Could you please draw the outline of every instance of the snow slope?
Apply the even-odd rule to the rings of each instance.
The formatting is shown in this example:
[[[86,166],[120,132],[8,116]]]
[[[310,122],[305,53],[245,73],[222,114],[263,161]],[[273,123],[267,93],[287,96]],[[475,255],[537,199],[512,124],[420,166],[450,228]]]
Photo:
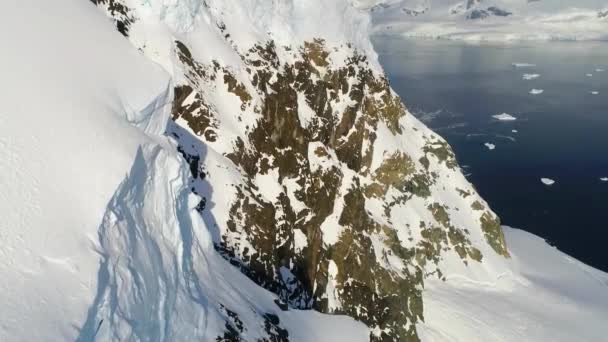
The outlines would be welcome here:
[[[109,203],[99,230],[99,238],[105,257],[99,271],[98,290],[78,337],[82,341],[98,340],[103,341],[147,340],[180,341],[196,340],[211,341],[222,335],[228,320],[237,327],[245,327],[242,335],[247,340],[256,341],[267,337],[270,328],[260,318],[269,314],[278,317],[281,329],[287,329],[291,341],[334,341],[343,337],[353,341],[365,341],[369,332],[365,326],[348,317],[323,315],[314,311],[281,311],[274,302],[276,296],[256,285],[229,264],[213,249],[211,231],[195,209],[201,199],[191,193],[188,186],[189,168],[176,153],[176,145],[145,145],[139,149],[131,169]]]
[[[398,34],[410,37],[456,39],[476,41],[487,40],[608,40],[608,4],[601,0],[563,1],[540,0],[534,1],[518,0],[395,0],[382,2],[374,1],[368,2],[367,6],[372,12],[377,33],[382,34]]]
[[[455,275],[448,275],[445,283],[437,281],[427,284],[425,295],[425,313],[428,319],[418,328],[424,341],[600,341],[605,339],[606,333],[605,323],[608,316],[608,274],[594,269],[560,252],[538,237],[517,229],[503,227],[512,256],[508,271],[492,282],[480,283]]]

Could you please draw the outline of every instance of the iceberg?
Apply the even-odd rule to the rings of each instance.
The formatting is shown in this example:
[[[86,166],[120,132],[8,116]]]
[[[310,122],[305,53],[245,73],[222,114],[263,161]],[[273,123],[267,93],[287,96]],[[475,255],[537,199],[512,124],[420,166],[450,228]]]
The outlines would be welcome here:
[[[550,186],[556,183],[555,182],[553,179],[547,178],[541,178],[541,182],[546,185],[549,186]]]
[[[492,117],[500,121],[513,121],[517,120],[517,118],[507,113],[503,113],[501,114],[493,115]]]
[[[512,63],[512,66],[516,68],[526,68],[535,67],[536,65],[537,64],[525,63],[519,62],[516,62]]]
[[[531,89],[529,93],[533,95],[538,95],[543,93],[545,91],[542,89]]]
[[[540,74],[523,74],[523,77],[522,75],[523,80],[532,80],[537,78],[540,77]]]

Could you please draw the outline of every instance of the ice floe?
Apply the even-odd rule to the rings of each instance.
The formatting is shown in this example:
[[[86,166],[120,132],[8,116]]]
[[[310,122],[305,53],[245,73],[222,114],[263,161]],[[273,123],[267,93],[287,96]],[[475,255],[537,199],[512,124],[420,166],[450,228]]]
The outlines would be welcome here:
[[[600,178],[600,181],[604,182],[608,182],[608,177],[604,177]]]
[[[533,67],[537,66],[535,64],[527,63],[512,63],[512,66],[516,68],[524,68],[529,67]]]
[[[540,74],[523,74],[523,77],[522,75],[523,80],[532,80],[537,78],[540,77]]]
[[[598,95],[599,93],[599,91],[591,91],[591,94],[594,95]]]
[[[501,114],[493,115],[492,117],[500,121],[512,121],[517,120],[517,118],[507,113],[503,113]]]
[[[542,89],[531,89],[529,93],[533,95],[538,95],[543,93],[545,91]]]
[[[495,144],[489,143],[485,143],[484,145],[490,150],[494,150],[496,148]]]
[[[414,113],[417,118],[423,122],[428,123],[429,123],[436,119],[439,115],[443,113],[443,109],[438,109],[440,110],[432,111],[428,112],[424,111]]]
[[[550,186],[556,183],[555,182],[553,179],[547,178],[541,178],[541,182],[546,185],[549,186]]]
[[[517,142],[515,138],[510,136],[497,134],[479,133],[470,133],[465,135],[468,140],[469,138],[482,137],[486,137],[503,139],[508,140],[513,142]]]

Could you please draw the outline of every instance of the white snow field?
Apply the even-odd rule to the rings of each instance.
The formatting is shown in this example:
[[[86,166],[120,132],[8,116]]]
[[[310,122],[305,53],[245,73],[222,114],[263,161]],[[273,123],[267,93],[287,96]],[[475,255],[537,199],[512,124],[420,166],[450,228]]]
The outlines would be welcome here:
[[[0,341],[45,341],[74,339],[83,323],[97,288],[98,270],[102,252],[98,238],[98,228],[109,200],[133,163],[138,147],[152,143],[163,131],[168,116],[163,111],[169,87],[169,78],[160,68],[144,58],[125,41],[117,37],[110,22],[86,1],[69,0],[47,1],[23,0],[6,0],[0,15],[0,39],[5,45],[0,54],[0,73],[2,80],[0,95],[0,263]]]
[[[476,282],[456,274],[448,274],[446,283],[437,280],[427,283],[424,297],[426,322],[418,327],[423,341],[514,341],[603,341],[606,337],[606,318],[608,314],[608,274],[594,269],[549,246],[544,240],[521,230],[503,227],[511,255],[508,270],[493,281],[484,283]]]
[[[292,341],[369,341],[369,328],[349,317],[294,310],[282,311],[272,301],[277,297],[253,283],[212,249],[214,226],[193,210],[200,200],[190,190],[188,165],[177,152],[175,142],[164,133],[174,128],[169,119],[175,81],[166,50],[168,25],[187,33],[195,19],[205,22],[207,16],[197,0],[131,0],[143,12],[161,8],[165,22],[133,27],[133,35],[147,43],[145,55],[120,34],[105,14],[86,0],[5,0],[0,15],[0,40],[5,43],[0,59],[0,208],[0,341],[212,341],[225,330],[227,314],[219,304],[239,310],[239,318],[248,329],[242,338],[256,342],[265,332],[258,319],[265,314],[276,314]],[[510,260],[485,252],[483,262],[464,267],[460,258],[446,258],[440,262],[447,281],[428,281],[424,294],[424,322],[417,327],[423,341],[595,341],[603,339],[608,315],[608,275],[577,262],[532,235],[506,228]],[[230,3],[235,22],[255,23],[261,32],[274,32],[281,43],[322,32],[338,40],[352,40],[380,68],[368,39],[367,22],[362,11],[341,0],[330,3],[314,0],[295,6],[290,1],[278,5],[270,0],[245,0],[241,3]],[[195,36],[206,56],[223,60],[234,59],[234,52],[213,40],[218,38],[201,26]],[[219,152],[209,148],[206,158],[216,169],[214,184],[237,183],[239,176],[228,171],[226,158]],[[226,191],[220,187],[201,189],[213,193],[211,200],[218,204],[215,215],[229,215],[219,211]],[[255,34],[245,29],[233,39],[255,41]],[[224,115],[230,115],[231,102],[218,106]],[[462,175],[449,181],[470,187]],[[410,128],[427,129],[413,118]],[[302,13],[318,13],[314,21]],[[403,214],[416,215],[415,207]],[[306,23],[291,28],[290,22]],[[272,195],[271,188],[260,191]]]
[[[541,0],[536,1],[522,0],[396,0],[379,1],[370,0],[366,2],[373,15],[376,34],[396,34],[417,38],[435,38],[474,41],[556,40],[608,40],[608,3],[603,0],[569,0],[563,1]]]

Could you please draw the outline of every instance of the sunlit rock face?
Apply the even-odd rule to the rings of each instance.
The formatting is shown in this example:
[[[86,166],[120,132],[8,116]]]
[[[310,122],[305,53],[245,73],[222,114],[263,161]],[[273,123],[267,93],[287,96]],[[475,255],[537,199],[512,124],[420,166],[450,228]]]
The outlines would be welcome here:
[[[197,209],[213,232],[216,251],[253,281],[278,295],[277,304],[284,309],[314,309],[322,312],[346,314],[368,325],[372,341],[418,341],[416,323],[424,320],[423,285],[428,276],[443,279],[452,272],[468,272],[481,279],[493,272],[499,272],[504,259],[509,257],[498,219],[465,179],[448,144],[415,119],[392,90],[369,43],[367,15],[344,0],[329,4],[301,4],[297,2],[245,1],[231,5],[223,2],[94,0],[116,23],[116,27],[144,54],[161,65],[174,77],[172,123],[167,134],[178,141],[179,150],[190,165],[192,191],[202,197]],[[227,315],[225,340],[238,340],[241,333],[235,308],[226,308]],[[271,317],[260,317],[279,341],[288,336]]]

